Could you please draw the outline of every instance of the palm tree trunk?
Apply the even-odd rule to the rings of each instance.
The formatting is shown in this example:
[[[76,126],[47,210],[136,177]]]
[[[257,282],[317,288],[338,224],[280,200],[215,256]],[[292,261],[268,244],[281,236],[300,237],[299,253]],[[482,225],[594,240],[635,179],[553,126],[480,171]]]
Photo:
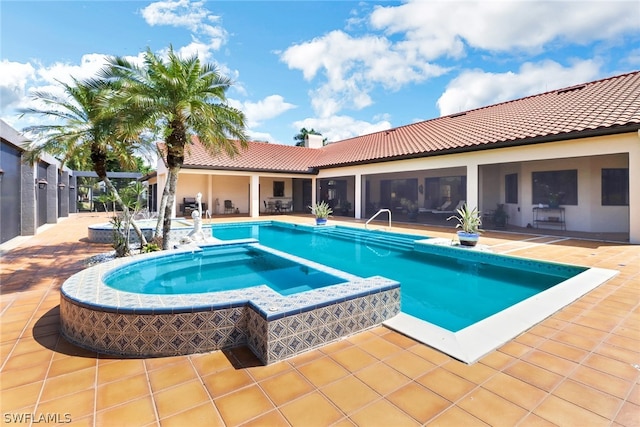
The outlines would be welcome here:
[[[169,194],[168,185],[169,187],[168,180],[165,184],[161,199],[160,205],[158,208],[158,216],[155,230],[154,235],[154,240],[162,236],[162,230],[164,222],[165,212],[166,207]]]
[[[178,175],[180,167],[173,167],[168,169],[167,184],[165,187],[168,191],[166,205],[164,210],[163,227],[163,250],[168,250],[170,242],[170,233],[172,218],[172,213],[175,197],[175,192],[177,187]]]
[[[158,216],[156,226],[154,233],[154,240],[162,236],[162,228],[164,223],[165,211],[169,194],[169,186],[168,179],[165,183],[159,207],[158,208]],[[169,169],[163,152],[157,144],[156,146],[156,151],[158,158],[162,160],[164,164],[165,168]]]

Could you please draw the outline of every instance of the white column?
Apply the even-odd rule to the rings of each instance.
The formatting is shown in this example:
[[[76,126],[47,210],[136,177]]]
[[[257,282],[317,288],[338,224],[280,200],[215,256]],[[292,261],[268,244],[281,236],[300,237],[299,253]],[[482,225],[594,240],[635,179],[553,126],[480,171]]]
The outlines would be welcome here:
[[[467,164],[467,198],[466,203],[468,207],[472,209],[478,206],[479,183],[478,164],[472,163]]]
[[[317,190],[316,185],[317,187],[317,179],[314,175],[314,177],[312,177],[312,201],[311,206],[315,206],[317,202]]]
[[[360,219],[362,210],[361,206],[362,204],[362,174],[355,174],[355,181],[354,185],[355,189],[355,194],[354,207],[355,211],[354,215],[356,219]]]
[[[212,216],[215,212],[215,201],[213,197],[213,175],[208,175],[207,178],[207,209]]]
[[[250,180],[250,217],[255,218],[259,217],[260,211],[259,184],[259,179],[260,179],[259,175],[255,174],[256,175],[251,175]]]
[[[640,141],[632,147],[629,152],[629,213],[630,217],[629,226],[629,235],[630,243],[635,244],[640,244]],[[640,139],[640,129],[638,132],[638,138]]]

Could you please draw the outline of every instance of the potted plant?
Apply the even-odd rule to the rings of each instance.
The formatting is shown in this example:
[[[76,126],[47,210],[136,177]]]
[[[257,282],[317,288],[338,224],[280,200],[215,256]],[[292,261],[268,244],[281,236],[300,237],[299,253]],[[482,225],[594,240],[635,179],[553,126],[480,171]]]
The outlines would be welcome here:
[[[322,225],[326,224],[328,217],[334,212],[326,201],[322,201],[314,206],[309,206],[313,215],[315,215],[316,219],[316,225]]]
[[[446,220],[456,219],[458,223],[455,228],[462,228],[457,233],[461,245],[466,246],[475,246],[479,239],[479,235],[483,230],[480,229],[481,223],[481,218],[480,213],[476,208],[470,209],[467,204],[466,204],[457,210],[458,215],[453,215]]]
[[[495,227],[500,228],[505,228],[508,220],[508,215],[504,207],[504,204],[497,204],[497,207],[490,217]]]

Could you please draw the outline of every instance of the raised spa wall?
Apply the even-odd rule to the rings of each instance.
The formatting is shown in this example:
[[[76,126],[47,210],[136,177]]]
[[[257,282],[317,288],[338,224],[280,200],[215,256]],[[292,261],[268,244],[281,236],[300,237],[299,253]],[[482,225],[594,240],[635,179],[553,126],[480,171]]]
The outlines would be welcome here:
[[[267,248],[255,243],[257,247],[305,264],[322,271],[347,278],[344,283],[284,297],[265,285],[242,290],[188,295],[147,295],[118,291],[103,284],[101,278],[108,271],[127,262],[121,259],[91,267],[76,274],[65,282],[61,290],[61,333],[69,342],[95,351],[124,356],[143,357],[183,355],[246,345],[266,364],[277,362],[377,325],[399,313],[400,309],[400,289],[398,283],[382,277],[361,278]],[[149,253],[140,257],[159,256]]]

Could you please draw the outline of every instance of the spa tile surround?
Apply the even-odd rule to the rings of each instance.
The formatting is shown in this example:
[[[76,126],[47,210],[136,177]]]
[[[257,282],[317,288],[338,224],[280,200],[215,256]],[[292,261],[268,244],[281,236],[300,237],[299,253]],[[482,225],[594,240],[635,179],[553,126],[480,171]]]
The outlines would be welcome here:
[[[252,239],[244,239],[229,244],[251,245],[345,279],[344,283],[288,296],[283,296],[264,285],[241,290],[198,294],[168,295],[147,295],[119,291],[105,285],[101,278],[107,271],[130,262],[132,259],[119,259],[85,269],[69,278],[63,285],[61,293],[61,330],[64,337],[79,346],[111,354],[136,357],[170,356],[217,350],[247,344],[266,365],[279,361],[380,324],[400,312],[400,283],[378,276],[362,278],[259,245]],[[176,256],[185,251],[193,251],[199,248],[189,247],[171,254],[149,254],[138,256],[136,260],[160,256]]]

